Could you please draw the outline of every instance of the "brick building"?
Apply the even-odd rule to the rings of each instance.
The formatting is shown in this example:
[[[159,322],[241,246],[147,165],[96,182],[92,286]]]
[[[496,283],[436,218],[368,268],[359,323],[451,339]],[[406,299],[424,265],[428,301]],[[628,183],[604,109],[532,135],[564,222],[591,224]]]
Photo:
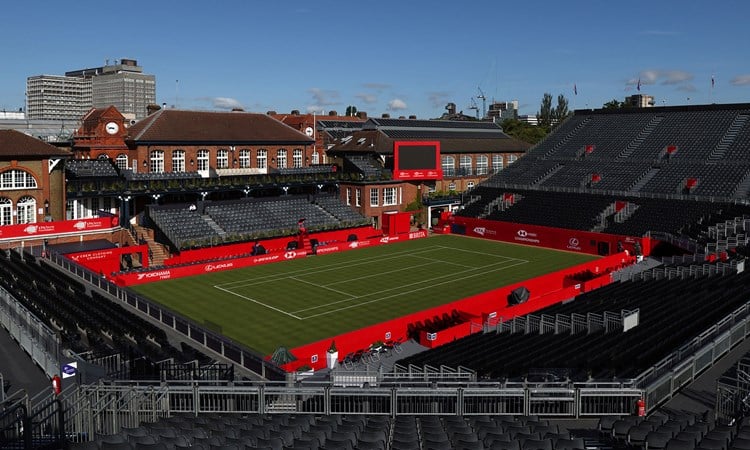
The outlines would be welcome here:
[[[71,153],[14,130],[0,130],[0,192],[0,225],[10,225],[34,223],[46,220],[61,220],[64,216],[64,160],[70,157]]]
[[[504,134],[500,126],[492,122],[402,119],[383,118],[369,119],[360,130],[355,132],[330,149],[327,154],[346,172],[360,174],[350,181],[342,182],[340,186],[341,199],[377,223],[378,217],[384,212],[405,210],[407,206],[432,193],[438,194],[459,193],[470,189],[494,173],[513,163],[530,148],[529,144]],[[423,141],[438,142],[440,149],[440,162],[442,178],[418,180],[393,180],[394,149],[398,143],[419,142]]]

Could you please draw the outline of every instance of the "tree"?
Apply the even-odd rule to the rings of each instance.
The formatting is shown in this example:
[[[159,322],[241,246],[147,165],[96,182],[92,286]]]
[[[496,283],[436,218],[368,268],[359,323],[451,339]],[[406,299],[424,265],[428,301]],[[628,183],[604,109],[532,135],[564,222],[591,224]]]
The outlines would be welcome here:
[[[550,129],[552,124],[553,114],[554,112],[552,106],[552,95],[549,93],[544,93],[539,112],[537,113],[537,117],[538,125],[546,130]]]
[[[607,102],[603,104],[603,109],[618,109],[623,107],[624,102],[620,102],[616,99],[612,99],[612,100]]]
[[[357,107],[352,105],[346,107],[346,116],[356,116],[357,112]]]
[[[555,124],[556,125],[561,123],[568,117],[570,113],[568,105],[569,103],[563,94],[559,94],[557,98],[557,105],[553,112],[553,116]]]
[[[533,145],[542,140],[547,134],[547,130],[539,126],[534,126],[516,119],[505,119],[502,123],[503,132],[510,136]]]

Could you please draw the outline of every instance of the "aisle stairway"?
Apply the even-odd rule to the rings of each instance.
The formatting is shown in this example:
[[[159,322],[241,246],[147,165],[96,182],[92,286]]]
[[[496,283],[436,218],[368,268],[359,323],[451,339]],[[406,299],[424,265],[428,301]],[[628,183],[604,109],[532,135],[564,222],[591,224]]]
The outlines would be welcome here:
[[[137,245],[142,239],[148,245],[149,249],[150,262],[149,263],[150,266],[159,266],[163,265],[165,259],[169,258],[171,256],[165,246],[156,242],[154,239],[154,234],[153,230],[139,225],[133,224],[129,233],[134,244]]]

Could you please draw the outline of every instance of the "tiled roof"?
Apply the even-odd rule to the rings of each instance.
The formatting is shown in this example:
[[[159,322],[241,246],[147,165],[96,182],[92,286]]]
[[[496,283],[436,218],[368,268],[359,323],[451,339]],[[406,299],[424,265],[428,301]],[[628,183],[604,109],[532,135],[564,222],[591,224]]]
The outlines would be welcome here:
[[[221,144],[308,145],[314,141],[302,133],[265,114],[242,112],[214,112],[175,110],[163,109],[149,116],[130,127],[128,140],[138,143],[182,143]]]
[[[54,146],[15,130],[0,130],[0,158],[7,159],[13,157],[19,157],[40,158],[54,156],[60,157],[71,156],[69,152],[58,148]]]

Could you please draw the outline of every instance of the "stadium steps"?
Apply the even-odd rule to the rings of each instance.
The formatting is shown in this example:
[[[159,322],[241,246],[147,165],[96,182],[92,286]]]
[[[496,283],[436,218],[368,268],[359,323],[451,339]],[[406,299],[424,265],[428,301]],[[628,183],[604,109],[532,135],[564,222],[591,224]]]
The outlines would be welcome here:
[[[148,246],[151,266],[158,266],[163,265],[165,259],[171,256],[164,246],[155,241],[153,236],[154,230],[134,224],[132,227],[134,235],[133,237],[135,242],[139,242],[139,238],[144,240]]]
[[[637,181],[630,191],[634,192],[638,192],[652,179],[659,173],[660,169],[654,167],[649,170],[646,174]]]
[[[200,217],[222,238],[227,235],[227,232],[222,228],[212,219],[210,215],[206,214],[205,214]]]
[[[716,161],[724,158],[728,149],[735,141],[737,137],[750,118],[750,115],[746,114],[739,114],[734,119],[727,131],[722,137],[721,140],[709,156],[709,161]]]
[[[634,140],[630,142],[624,150],[618,156],[618,158],[628,158],[643,142],[654,130],[658,125],[664,118],[663,116],[657,115],[649,122]]]
[[[533,185],[540,185],[553,176],[565,166],[563,165],[557,165],[550,170],[541,177],[534,182]]]
[[[750,172],[748,172],[743,179],[737,186],[733,198],[740,198],[745,199],[750,191]]]

